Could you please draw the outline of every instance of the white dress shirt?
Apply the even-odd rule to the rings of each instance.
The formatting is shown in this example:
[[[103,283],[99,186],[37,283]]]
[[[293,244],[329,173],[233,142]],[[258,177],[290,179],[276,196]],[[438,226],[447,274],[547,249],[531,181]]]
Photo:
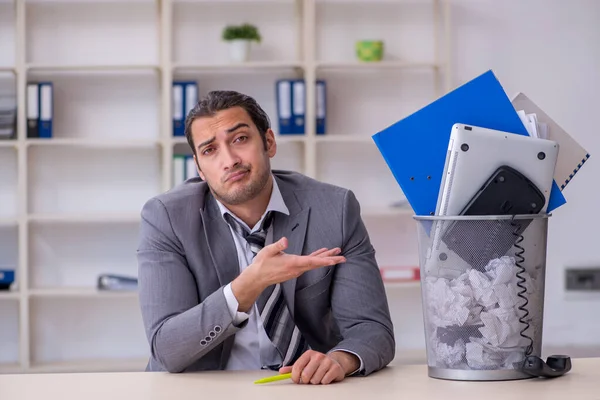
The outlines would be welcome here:
[[[238,325],[248,318],[248,324],[235,334],[234,342],[226,370],[247,370],[260,369],[269,365],[277,365],[283,362],[277,349],[267,335],[259,315],[256,303],[252,306],[248,313],[237,311],[239,304],[232,292],[230,283],[224,289],[224,294],[226,298],[229,310],[233,318],[234,325]],[[265,216],[268,211],[280,212],[289,215],[289,211],[282,197],[275,179],[273,178],[273,187],[271,197],[265,212],[259,221],[252,229],[252,233],[259,229]],[[240,272],[250,265],[254,256],[247,241],[236,233],[230,225],[238,256]],[[228,213],[250,231],[249,226],[231,212],[221,203],[216,200],[222,214]],[[265,246],[272,243],[272,225],[267,232]]]
[[[279,365],[283,361],[276,347],[269,339],[261,320],[255,303],[247,313],[237,311],[239,304],[231,289],[231,283],[224,287],[224,293],[229,310],[232,316],[234,325],[238,325],[248,319],[247,325],[236,333],[228,362],[226,366],[226,370],[253,370],[265,368],[269,365]],[[240,219],[217,200],[217,203],[222,215],[228,213],[252,233],[259,229],[265,216],[269,211],[278,212],[289,215],[289,211],[284,201],[276,181],[273,176],[273,186],[270,200],[264,213],[252,230]],[[230,226],[230,230],[234,239],[238,257],[240,273],[250,265],[254,256],[247,241],[242,237]],[[273,242],[272,224],[267,231],[265,246]],[[362,358],[354,352],[350,352],[358,357],[360,361],[360,366],[354,373],[363,370],[364,366]]]

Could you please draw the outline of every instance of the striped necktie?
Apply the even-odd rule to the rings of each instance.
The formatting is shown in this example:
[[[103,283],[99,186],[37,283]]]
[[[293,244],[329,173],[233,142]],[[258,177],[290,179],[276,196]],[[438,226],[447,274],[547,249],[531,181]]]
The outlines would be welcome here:
[[[259,314],[268,337],[277,348],[282,360],[280,365],[269,366],[270,369],[276,370],[283,366],[292,365],[309,347],[292,319],[283,293],[281,284],[277,283],[266,288],[261,294],[256,302]],[[253,233],[248,232],[246,228],[228,213],[224,214],[226,220],[237,234],[248,242],[254,257],[264,247],[267,234],[273,218],[273,212],[269,211],[265,216],[260,229]]]

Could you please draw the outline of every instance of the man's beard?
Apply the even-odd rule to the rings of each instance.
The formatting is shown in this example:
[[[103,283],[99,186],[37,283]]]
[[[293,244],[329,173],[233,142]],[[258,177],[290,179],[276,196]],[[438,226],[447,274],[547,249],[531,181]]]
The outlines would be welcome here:
[[[240,205],[256,197],[267,184],[270,172],[268,168],[264,168],[260,175],[258,175],[254,181],[251,181],[245,185],[228,192],[216,190],[207,182],[214,196],[222,202],[222,203],[232,205]],[[242,171],[247,168],[241,168]]]

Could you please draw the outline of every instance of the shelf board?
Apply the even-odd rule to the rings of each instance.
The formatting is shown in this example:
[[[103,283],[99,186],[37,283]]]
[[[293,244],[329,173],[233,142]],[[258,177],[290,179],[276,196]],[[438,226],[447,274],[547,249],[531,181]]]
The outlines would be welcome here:
[[[347,134],[330,135],[324,134],[326,135],[317,135],[316,138],[317,143],[366,143],[375,144],[371,136],[359,135],[345,135]]]
[[[403,289],[420,288],[421,286],[421,282],[419,281],[394,282],[392,282],[394,281],[384,281],[384,286],[385,288],[390,290]]]
[[[82,0],[50,0],[52,1],[44,0],[26,0],[27,4],[57,4],[61,5],[68,4],[112,4],[116,3],[125,5],[134,4],[145,4],[152,5],[155,0]]]
[[[255,4],[267,3],[282,4],[286,4],[293,5],[295,0],[234,0],[173,0],[173,4],[180,4],[184,3],[190,4],[188,3],[196,4],[200,3],[201,4],[235,4],[241,3],[242,4],[246,4],[250,3],[254,5]]]
[[[0,141],[0,148],[5,147],[12,147],[17,148],[18,144],[18,141],[14,139],[3,139],[1,140]]]
[[[276,142],[280,144],[285,143],[304,143],[306,140],[306,135],[275,135]],[[188,144],[186,137],[172,137],[171,142],[173,145],[178,144]]]
[[[141,71],[145,72],[152,71],[156,71],[160,69],[159,65],[147,64],[134,64],[112,65],[108,64],[102,65],[69,64],[40,64],[35,63],[31,64],[27,64],[26,69],[29,72],[130,72]]]
[[[14,374],[23,372],[23,370],[20,365],[21,364],[15,363],[0,363],[0,374]]]
[[[80,361],[76,360],[71,361],[51,362],[33,362],[27,372],[38,373],[57,373],[80,372],[140,372],[144,372],[148,359],[142,358],[140,359],[116,359],[84,360]]]
[[[366,207],[362,209],[362,217],[379,217],[402,216],[412,216],[415,212],[409,207],[393,207]]]
[[[18,225],[18,222],[16,218],[2,217],[0,217],[0,227],[9,227]]]
[[[275,139],[277,143],[281,144],[282,143],[303,143],[307,140],[305,135],[275,135]]]
[[[332,5],[330,4],[347,5],[351,5],[380,4],[396,5],[411,4],[432,4],[435,0],[431,1],[415,0],[316,0],[315,3],[318,4],[325,4]]]
[[[0,301],[3,300],[17,300],[20,298],[20,294],[18,291],[14,291],[8,290],[10,291],[0,291]]]
[[[75,147],[86,148],[109,149],[138,149],[151,148],[156,146],[160,143],[158,139],[121,140],[115,139],[108,139],[104,140],[84,138],[37,138],[33,139],[27,139],[25,143],[29,146],[56,146]]]
[[[252,61],[250,62],[214,64],[197,64],[175,63],[173,65],[173,69],[174,73],[191,72],[245,72],[288,69],[297,69],[305,67],[302,62],[286,61],[269,61],[257,62]]]
[[[133,298],[137,299],[138,295],[137,291],[100,291],[93,287],[71,288],[66,287],[62,288],[59,287],[55,288],[31,289],[28,292],[30,297],[57,298]]]
[[[16,70],[15,67],[7,66],[0,66],[0,73],[15,73]]]
[[[364,62],[335,62],[324,61],[315,63],[318,70],[330,70],[353,71],[391,69],[434,69],[438,68],[438,65],[434,63],[420,62],[394,61]]]
[[[182,144],[189,145],[185,136],[182,137],[172,137],[169,139],[171,143],[171,145]]]
[[[140,214],[131,212],[125,213],[110,213],[103,212],[95,214],[88,213],[74,214],[29,214],[27,219],[31,222],[36,223],[116,223],[136,223],[140,221]]]

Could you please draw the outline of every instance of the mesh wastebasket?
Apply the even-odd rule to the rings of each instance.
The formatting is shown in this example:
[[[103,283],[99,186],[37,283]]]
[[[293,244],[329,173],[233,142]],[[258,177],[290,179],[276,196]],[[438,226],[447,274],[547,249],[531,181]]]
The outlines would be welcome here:
[[[458,380],[506,380],[532,377],[519,370],[526,355],[541,355],[543,319],[543,310],[548,214],[510,216],[415,216],[417,225],[428,370],[429,377]]]

